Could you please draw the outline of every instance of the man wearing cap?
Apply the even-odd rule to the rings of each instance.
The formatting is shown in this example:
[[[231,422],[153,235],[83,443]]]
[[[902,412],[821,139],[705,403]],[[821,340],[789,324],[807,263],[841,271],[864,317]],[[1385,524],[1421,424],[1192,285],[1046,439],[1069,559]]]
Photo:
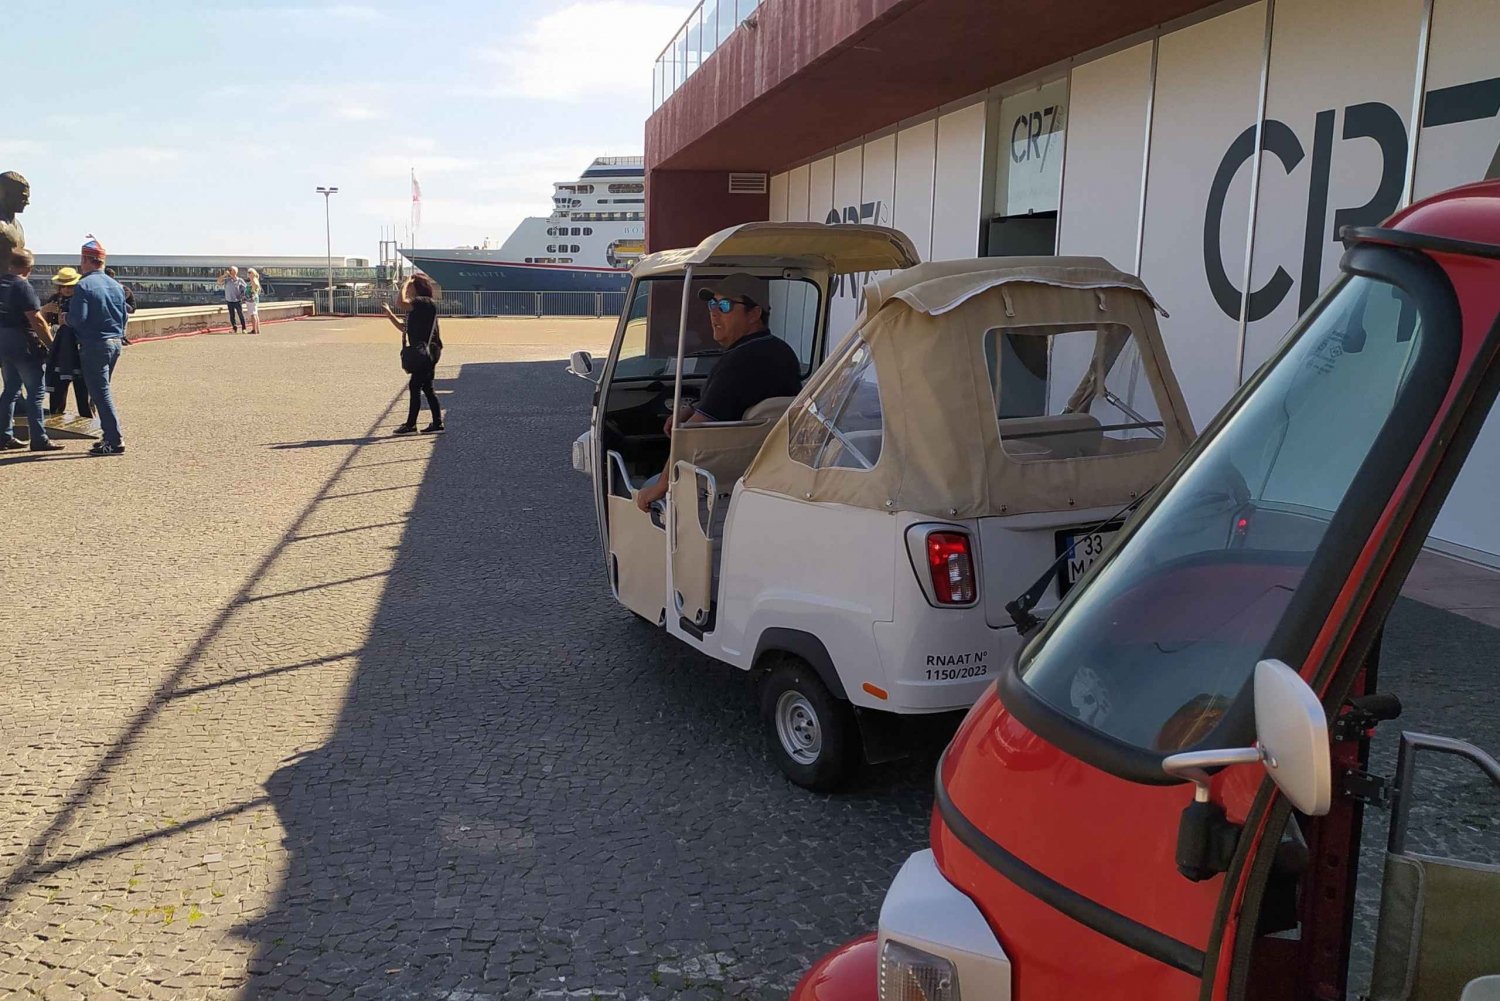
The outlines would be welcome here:
[[[697,404],[686,404],[677,416],[679,424],[741,420],[748,409],[767,399],[797,395],[801,388],[801,363],[792,347],[769,332],[766,282],[747,273],[736,273],[714,281],[697,293],[708,309],[713,338],[725,352],[710,373]],[[669,481],[665,472],[636,492],[636,504],[643,512],[666,495]],[[673,422],[669,417],[666,430],[670,435]]]
[[[77,339],[82,370],[91,399],[99,414],[104,438],[90,449],[91,455],[116,455],[124,452],[118,415],[112,395],[110,380],[121,351],[127,318],[125,295],[121,286],[104,272],[106,253],[99,241],[91,236],[82,247],[80,269],[84,277],[79,281],[70,306],[68,319]]]

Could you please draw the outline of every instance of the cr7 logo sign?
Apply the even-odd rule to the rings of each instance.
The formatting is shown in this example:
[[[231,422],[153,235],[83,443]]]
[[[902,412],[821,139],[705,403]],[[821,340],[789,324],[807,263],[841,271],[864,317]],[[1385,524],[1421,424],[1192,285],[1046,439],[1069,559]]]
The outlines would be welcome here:
[[[1331,235],[1326,232],[1325,222],[1329,205],[1336,118],[1335,109],[1317,112],[1313,129],[1308,198],[1300,275],[1299,311],[1305,311],[1319,294],[1324,248],[1346,226],[1375,225],[1398,209],[1405,187],[1409,140],[1404,121],[1394,107],[1369,101],[1344,108],[1340,140],[1374,140],[1381,157],[1381,174],[1376,188],[1364,204],[1335,208]],[[1210,188],[1203,231],[1203,249],[1206,278],[1217,303],[1226,316],[1239,318],[1242,294],[1228,274],[1220,250],[1226,197],[1236,176],[1255,156],[1256,129],[1251,125],[1235,139],[1223,157]],[[1500,77],[1428,92],[1421,126],[1428,128],[1493,118],[1500,114]],[[1264,122],[1263,147],[1290,176],[1309,153],[1290,125],[1270,117]],[[1284,267],[1278,266],[1265,285],[1248,293],[1246,316],[1252,322],[1266,317],[1282,303],[1296,282]],[[1500,176],[1500,152],[1498,148],[1486,174],[1478,163],[1475,178]]]
[[[884,210],[883,201],[878,200],[844,207],[841,212],[837,207],[830,210],[825,218],[825,223],[830,225],[845,224],[880,224]],[[833,277],[830,292],[833,297],[855,296],[866,281],[867,274],[837,275]]]
[[[1061,109],[1059,105],[1052,105],[1045,108],[1017,116],[1011,129],[1011,161],[1018,165],[1034,159],[1044,162],[1051,148],[1053,138],[1058,130],[1058,116]],[[1045,148],[1041,145],[1044,137],[1046,141]]]

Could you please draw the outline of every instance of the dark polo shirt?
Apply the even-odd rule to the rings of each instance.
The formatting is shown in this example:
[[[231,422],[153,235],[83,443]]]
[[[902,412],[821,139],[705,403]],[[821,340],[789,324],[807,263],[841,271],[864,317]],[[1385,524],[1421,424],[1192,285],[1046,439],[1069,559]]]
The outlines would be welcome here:
[[[791,345],[764,329],[747,335],[728,349],[708,376],[703,393],[695,409],[706,418],[715,421],[739,421],[748,409],[769,398],[797,396],[801,388],[801,364]]]

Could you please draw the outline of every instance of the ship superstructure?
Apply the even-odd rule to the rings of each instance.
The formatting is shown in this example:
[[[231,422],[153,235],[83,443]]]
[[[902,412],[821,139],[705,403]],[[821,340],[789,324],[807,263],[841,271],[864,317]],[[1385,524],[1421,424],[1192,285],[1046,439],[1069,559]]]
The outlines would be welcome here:
[[[597,157],[577,179],[553,183],[553,211],[546,217],[526,217],[499,248],[412,249],[402,252],[416,267],[432,276],[445,291],[623,291],[630,268],[644,252],[645,203],[644,161],[642,157]]]

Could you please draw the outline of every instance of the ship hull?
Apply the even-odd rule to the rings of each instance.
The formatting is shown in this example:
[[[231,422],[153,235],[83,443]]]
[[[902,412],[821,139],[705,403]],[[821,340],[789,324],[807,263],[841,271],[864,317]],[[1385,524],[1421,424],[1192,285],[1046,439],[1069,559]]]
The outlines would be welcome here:
[[[624,292],[630,279],[628,270],[465,260],[451,257],[428,256],[419,252],[408,252],[407,256],[415,266],[433,278],[444,292],[498,292],[519,293],[542,292]]]

